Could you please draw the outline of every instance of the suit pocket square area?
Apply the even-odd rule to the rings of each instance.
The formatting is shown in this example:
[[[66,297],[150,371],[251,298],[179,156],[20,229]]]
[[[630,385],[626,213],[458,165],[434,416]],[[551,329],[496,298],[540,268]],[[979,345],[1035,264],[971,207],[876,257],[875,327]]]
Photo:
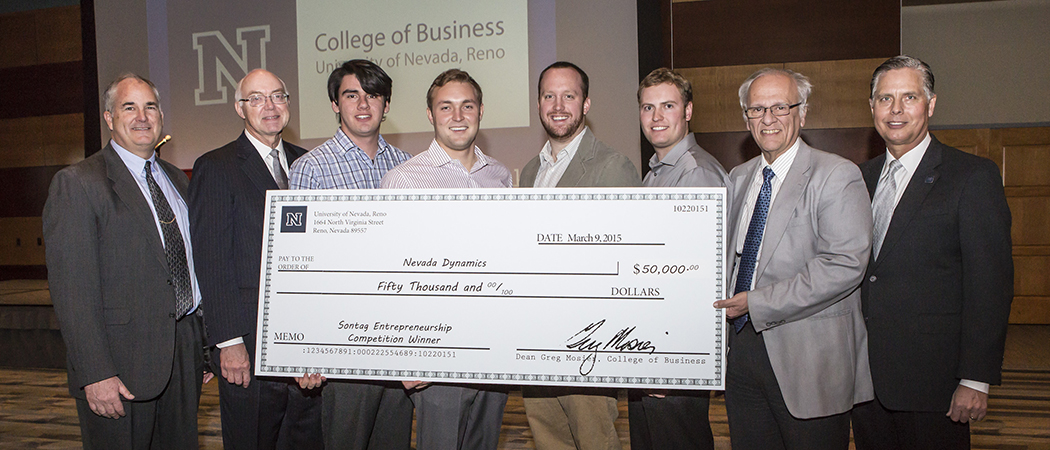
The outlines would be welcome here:
[[[130,308],[105,308],[103,311],[105,323],[107,325],[124,325],[130,322],[131,316]]]

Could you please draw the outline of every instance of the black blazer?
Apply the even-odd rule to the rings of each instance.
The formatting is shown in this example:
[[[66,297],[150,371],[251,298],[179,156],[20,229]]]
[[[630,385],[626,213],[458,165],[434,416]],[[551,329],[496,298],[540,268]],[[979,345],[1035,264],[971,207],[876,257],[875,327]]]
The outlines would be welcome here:
[[[161,238],[148,203],[132,175],[110,144],[99,152],[58,172],[53,178],[43,213],[43,233],[46,244],[46,260],[51,297],[67,349],[68,388],[72,396],[84,398],[83,386],[117,375],[138,401],[152,399],[162,393],[171,376],[175,345],[175,293],[169,282],[170,275]],[[188,181],[182,171],[167,162],[156,159],[181,196],[185,199]]]
[[[1011,219],[998,167],[990,160],[962,152],[933,139],[894,212],[877,260],[870,260],[862,286],[862,305],[868,331],[871,372],[877,398],[890,410],[945,412],[961,378],[999,385],[1008,318],[1013,294],[1013,267],[1011,253]],[[860,165],[870,194],[874,194],[886,156],[882,155]]]
[[[189,207],[195,266],[200,287],[209,345],[214,345],[242,335],[247,342],[254,339],[257,320],[259,279],[265,200],[266,191],[279,189],[263,159],[244,133],[237,140],[201,156],[195,162],[189,189]],[[289,165],[307,151],[286,141],[284,147]]]

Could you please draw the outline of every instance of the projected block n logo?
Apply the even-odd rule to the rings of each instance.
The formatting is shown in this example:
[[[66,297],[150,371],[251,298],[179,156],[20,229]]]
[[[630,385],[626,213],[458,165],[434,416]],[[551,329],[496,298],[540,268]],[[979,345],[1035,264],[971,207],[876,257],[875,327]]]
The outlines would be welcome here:
[[[266,43],[270,41],[270,25],[236,28],[236,49],[220,31],[197,32],[192,34],[193,46],[197,53],[198,65],[198,87],[194,90],[196,106],[223,104],[229,103],[228,91],[234,91],[238,81],[252,68],[266,68]]]

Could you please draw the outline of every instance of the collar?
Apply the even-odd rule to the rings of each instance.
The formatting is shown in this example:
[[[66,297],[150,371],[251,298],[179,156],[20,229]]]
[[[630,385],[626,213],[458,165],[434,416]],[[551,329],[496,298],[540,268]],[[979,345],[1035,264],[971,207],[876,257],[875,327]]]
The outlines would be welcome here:
[[[137,155],[125,149],[112,140],[111,139],[110,144],[128,169],[135,177],[144,177],[145,162],[150,160],[152,169],[159,170],[156,163],[157,155],[155,150],[148,159],[144,159]]]
[[[428,163],[434,167],[439,167],[457,161],[452,159],[444,149],[434,139],[426,152],[430,155]],[[475,168],[479,169],[489,164],[486,157],[481,151],[479,147],[475,145],[473,149],[476,160],[473,168],[464,168],[469,172],[473,172]]]
[[[350,137],[339,127],[334,137],[340,148],[345,152],[349,152],[356,149],[363,152],[358,145],[354,143]],[[389,146],[381,134],[378,139],[378,150],[376,154],[376,157],[388,150]]]
[[[932,141],[931,135],[927,132],[925,137],[918,145],[907,152],[898,159],[902,166],[906,169],[908,174],[913,174],[917,169],[929,146]],[[894,158],[887,148],[886,153],[886,160],[884,166],[884,170]]]
[[[797,154],[800,147],[801,137],[798,137],[795,142],[785,153],[781,155],[771,164],[766,161],[763,155],[760,154],[759,157],[763,164],[758,168],[770,167],[773,171],[776,177],[783,180],[791,166]],[[758,170],[759,177],[760,179],[762,170]]]
[[[262,142],[256,138],[245,128],[244,133],[260,155],[265,159],[269,157],[272,149],[270,146]],[[278,143],[276,148],[279,154],[284,154],[285,152],[283,146],[283,138]]]
[[[698,146],[695,139],[695,135],[690,132],[681,140],[673,146],[663,159],[658,159],[658,155],[654,153],[649,162],[650,169],[654,169],[662,165],[675,166],[684,157],[689,149],[694,146]]]
[[[553,161],[552,146],[549,139],[541,150],[539,155],[542,163],[549,165],[556,164],[564,160],[571,161],[574,157],[578,149],[584,135],[588,132],[589,129],[586,125],[582,132],[577,135],[566,147],[559,152],[557,161]]]

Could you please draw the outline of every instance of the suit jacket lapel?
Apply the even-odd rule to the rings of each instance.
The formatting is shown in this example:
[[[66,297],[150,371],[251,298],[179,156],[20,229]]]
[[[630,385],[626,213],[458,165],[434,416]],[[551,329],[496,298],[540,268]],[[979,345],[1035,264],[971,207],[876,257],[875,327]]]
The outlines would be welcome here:
[[[934,138],[927,149],[915,172],[909,181],[902,196],[895,209],[879,252],[879,259],[875,261],[875,267],[891,253],[894,246],[917,213],[939,176],[937,168],[941,162],[942,154],[941,144]]]
[[[272,175],[266,166],[264,161],[254,146],[243,132],[237,141],[237,156],[241,161],[241,169],[259,191],[264,192],[267,190],[276,190],[278,187]]]
[[[291,144],[286,141],[284,143],[284,148],[286,152],[286,157],[289,167],[291,167],[292,163],[307,152],[306,150],[300,147]]]
[[[788,224],[811,176],[811,155],[812,149],[800,140],[800,146],[793,162],[786,175],[772,204],[768,214],[761,247],[761,252],[754,276],[756,281],[760,279],[765,267],[774,253],[786,230]]]
[[[863,171],[863,176],[869,195],[869,200],[873,199],[874,193],[886,159],[885,152],[883,154],[875,158],[865,165],[866,170]]]
[[[584,132],[579,145],[577,151],[557,184],[557,187],[570,187],[579,186],[580,182],[586,173],[586,167],[584,163],[593,158],[596,152],[596,140],[588,127]]]
[[[111,180],[113,190],[132,214],[136,223],[133,229],[144,230],[142,234],[148,242],[149,247],[153,249],[155,255],[162,264],[167,268],[167,262],[162,242],[151,210],[139,186],[123,161],[110,144],[102,150],[106,165],[107,177]]]

